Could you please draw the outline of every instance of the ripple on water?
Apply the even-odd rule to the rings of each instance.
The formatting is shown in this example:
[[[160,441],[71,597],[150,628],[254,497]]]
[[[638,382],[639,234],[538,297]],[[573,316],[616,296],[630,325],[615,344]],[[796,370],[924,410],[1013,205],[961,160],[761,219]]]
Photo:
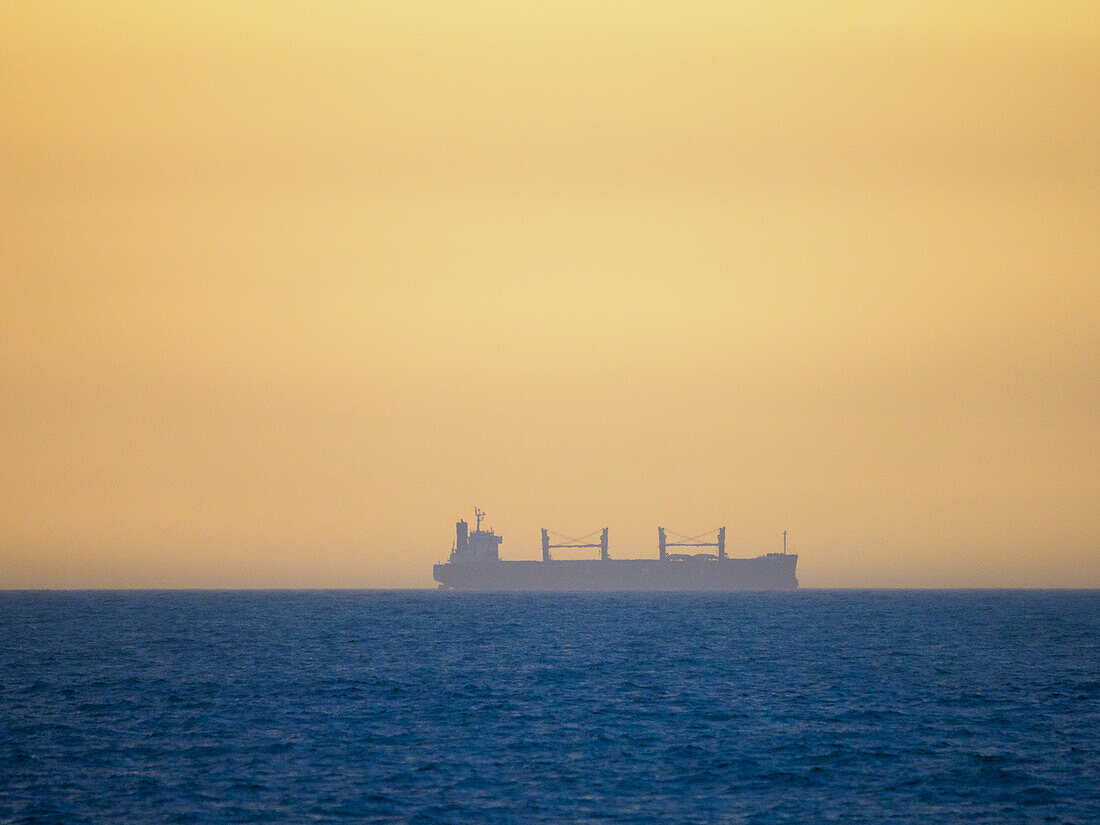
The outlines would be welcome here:
[[[1093,592],[810,592],[790,594],[468,595],[430,592],[234,593],[0,593],[0,775],[0,822],[598,822],[1100,822],[1100,594]]]

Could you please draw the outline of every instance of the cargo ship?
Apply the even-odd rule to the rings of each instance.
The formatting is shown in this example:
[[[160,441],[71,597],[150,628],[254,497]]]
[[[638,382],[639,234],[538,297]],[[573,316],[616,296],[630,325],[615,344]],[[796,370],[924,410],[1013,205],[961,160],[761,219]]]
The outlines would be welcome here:
[[[492,530],[480,528],[486,513],[475,508],[476,523],[472,532],[464,519],[456,523],[456,538],[447,562],[434,565],[433,574],[441,589],[463,591],[695,591],[797,590],[798,584],[795,573],[798,555],[787,552],[785,531],[783,538],[783,553],[773,552],[751,558],[730,558],[726,552],[726,527],[717,529],[714,541],[700,541],[701,536],[682,537],[658,527],[658,557],[654,559],[611,559],[607,527],[602,529],[598,542],[562,537],[554,543],[549,530],[542,528],[542,561],[501,560],[499,552],[503,538]],[[599,549],[599,559],[554,559],[552,550]],[[684,553],[684,548],[709,548],[705,552]]]

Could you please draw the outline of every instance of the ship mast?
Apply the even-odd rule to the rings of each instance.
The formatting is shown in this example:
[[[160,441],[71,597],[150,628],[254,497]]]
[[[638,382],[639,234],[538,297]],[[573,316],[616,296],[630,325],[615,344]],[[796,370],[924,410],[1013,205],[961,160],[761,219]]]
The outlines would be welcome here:
[[[480,525],[483,518],[485,516],[485,512],[480,510],[479,508],[475,506],[476,526],[475,530],[480,532]]]

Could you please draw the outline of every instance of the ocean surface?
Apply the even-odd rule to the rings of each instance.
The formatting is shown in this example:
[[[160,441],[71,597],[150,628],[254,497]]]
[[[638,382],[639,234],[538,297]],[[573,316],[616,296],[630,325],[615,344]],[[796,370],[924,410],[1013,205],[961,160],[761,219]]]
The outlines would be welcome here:
[[[541,823],[1100,822],[1100,591],[807,591],[767,594],[476,595],[421,591],[249,592],[0,592],[0,823],[282,822]]]

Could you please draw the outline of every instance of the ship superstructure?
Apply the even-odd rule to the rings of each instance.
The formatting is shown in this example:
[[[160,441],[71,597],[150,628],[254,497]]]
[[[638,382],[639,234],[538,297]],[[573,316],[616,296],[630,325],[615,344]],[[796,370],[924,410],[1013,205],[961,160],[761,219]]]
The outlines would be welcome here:
[[[499,548],[503,537],[495,535],[492,530],[481,531],[481,523],[485,515],[483,511],[475,507],[476,526],[473,532],[468,531],[468,523],[461,519],[456,525],[456,540],[451,552],[450,561],[473,562],[499,561]]]
[[[787,552],[785,532],[782,553],[769,553],[751,558],[733,558],[727,555],[725,526],[718,529],[713,541],[703,541],[707,534],[687,538],[658,527],[658,557],[654,559],[613,559],[610,554],[608,528],[599,530],[599,542],[562,537],[555,543],[549,530],[542,528],[542,561],[510,561],[500,559],[499,550],[503,538],[490,529],[480,529],[485,513],[475,507],[476,524],[473,532],[463,519],[456,524],[456,538],[448,562],[434,565],[434,577],[443,589],[469,591],[681,591],[792,590],[799,586],[795,574],[798,556]],[[555,559],[550,551],[557,549],[590,549],[600,550],[599,559]],[[697,553],[677,552],[680,548],[708,549]]]

